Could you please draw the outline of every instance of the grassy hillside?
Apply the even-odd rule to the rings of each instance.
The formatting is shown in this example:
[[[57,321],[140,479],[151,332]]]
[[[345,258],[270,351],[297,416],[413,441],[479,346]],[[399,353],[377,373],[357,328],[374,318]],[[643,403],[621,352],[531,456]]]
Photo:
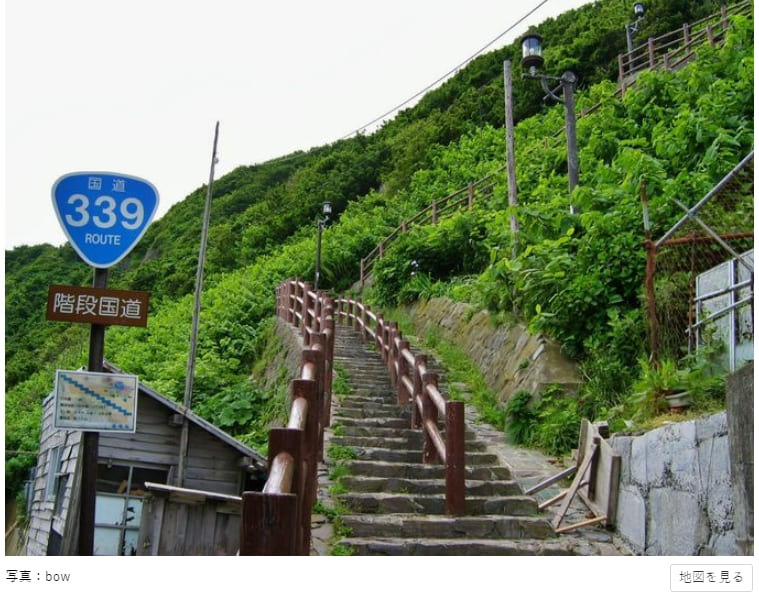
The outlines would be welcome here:
[[[627,2],[605,0],[550,20],[537,27],[547,43],[546,58],[552,72],[573,67],[581,76],[580,107],[604,100],[602,111],[578,122],[582,182],[572,201],[583,209],[579,220],[567,216],[566,149],[542,142],[563,126],[562,107],[542,108],[536,84],[516,79],[518,173],[523,231],[520,256],[512,260],[504,180],[500,180],[491,204],[409,236],[378,265],[374,300],[385,304],[445,292],[501,312],[517,309],[535,327],[557,337],[575,357],[586,359],[590,381],[618,389],[630,383],[630,367],[641,350],[638,292],[641,278],[638,182],[647,178],[657,224],[666,227],[678,213],[667,200],[701,195],[753,146],[753,44],[751,23],[736,28],[726,50],[705,49],[697,65],[675,74],[649,74],[623,99],[613,98],[617,52],[624,48],[623,24],[629,20]],[[519,61],[518,43],[478,58],[458,75],[372,135],[356,137],[263,164],[238,168],[215,183],[194,402],[196,408],[227,430],[256,444],[258,417],[241,424],[220,413],[258,406],[262,398],[248,376],[265,341],[277,284],[288,276],[313,277],[316,218],[323,200],[332,200],[336,220],[324,235],[323,286],[343,290],[358,278],[358,262],[400,221],[437,198],[501,167],[504,157],[502,60]],[[110,286],[152,291],[153,295],[148,329],[111,328],[106,335],[107,357],[174,399],[182,396],[204,188],[200,188],[150,227],[137,249],[111,273]],[[49,283],[87,284],[91,274],[69,247],[40,246],[6,251],[6,420],[6,450],[35,451],[41,399],[51,390],[54,368],[78,367],[86,362],[86,332],[83,328],[44,321],[45,290]],[[716,11],[716,3],[661,2],[651,4],[644,34],[663,32]],[[6,457],[6,486],[15,490],[33,456]],[[410,260],[421,262],[423,275],[410,278]]]

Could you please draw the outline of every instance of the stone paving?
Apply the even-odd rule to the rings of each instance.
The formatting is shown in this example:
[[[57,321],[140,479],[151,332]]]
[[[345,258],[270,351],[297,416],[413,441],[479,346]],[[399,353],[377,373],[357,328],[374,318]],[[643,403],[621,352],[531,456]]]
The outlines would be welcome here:
[[[466,409],[467,428],[475,433],[477,439],[486,445],[486,451],[496,455],[501,465],[511,468],[514,480],[525,490],[569,466],[572,462],[560,462],[538,451],[506,444],[503,432],[486,423],[481,422],[475,409],[467,404]],[[628,555],[632,553],[615,534],[596,524],[561,535],[560,539],[566,544],[567,550],[580,555]],[[312,517],[312,541],[311,554],[321,556],[330,555],[332,551],[333,527],[326,515],[316,512]],[[334,499],[329,495],[328,461],[319,466],[318,501],[327,508],[334,508]],[[580,500],[576,499],[569,508],[562,525],[579,522],[592,516]],[[545,501],[568,485],[566,480],[563,487],[557,484],[535,495],[539,502]],[[560,506],[559,502],[541,513],[546,519],[551,520]],[[328,452],[331,432],[326,428],[324,453]],[[333,414],[340,406],[333,395]],[[462,393],[466,393],[466,387],[459,387]]]

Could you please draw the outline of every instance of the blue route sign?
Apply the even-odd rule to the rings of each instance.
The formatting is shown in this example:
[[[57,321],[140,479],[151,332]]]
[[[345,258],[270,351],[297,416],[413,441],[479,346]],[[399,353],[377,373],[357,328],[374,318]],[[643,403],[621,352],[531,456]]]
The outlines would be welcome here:
[[[132,250],[145,232],[157,209],[159,198],[156,188],[144,179],[111,172],[77,172],[67,174],[59,178],[52,187],[52,198],[57,217],[72,246],[84,261],[95,268],[107,268],[116,264]]]

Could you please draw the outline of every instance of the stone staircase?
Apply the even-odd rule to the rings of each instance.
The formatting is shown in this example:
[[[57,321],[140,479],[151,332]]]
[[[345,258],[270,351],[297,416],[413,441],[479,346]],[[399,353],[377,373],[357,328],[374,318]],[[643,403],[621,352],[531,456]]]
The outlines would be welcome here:
[[[340,325],[336,333],[335,364],[347,374],[352,393],[335,396],[330,443],[325,452],[339,490],[332,491],[348,513],[339,516],[350,534],[338,543],[358,555],[546,555],[595,554],[570,539],[556,535],[547,519],[539,514],[535,499],[524,495],[508,467],[468,429],[466,437],[467,464],[466,485],[467,516],[445,516],[445,493],[444,466],[422,464],[422,431],[410,428],[410,408],[395,405],[395,393],[389,384],[389,375],[380,358],[352,328]]]

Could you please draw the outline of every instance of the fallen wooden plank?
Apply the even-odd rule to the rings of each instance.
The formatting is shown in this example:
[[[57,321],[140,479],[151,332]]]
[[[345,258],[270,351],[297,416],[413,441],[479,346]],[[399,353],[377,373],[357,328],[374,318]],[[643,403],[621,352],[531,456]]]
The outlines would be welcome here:
[[[577,466],[575,465],[554,475],[525,491],[525,495],[531,495],[540,491],[550,486],[576,472]]]
[[[556,533],[564,533],[586,526],[592,524],[606,521],[606,516],[599,516],[591,519],[587,519],[583,521],[560,528],[555,529]]]
[[[583,462],[574,478],[558,512],[554,518],[553,523],[554,528],[558,528],[570,505],[580,488],[586,474],[593,463],[596,459],[596,454],[598,451],[598,441],[595,437],[587,454],[583,459]]]

